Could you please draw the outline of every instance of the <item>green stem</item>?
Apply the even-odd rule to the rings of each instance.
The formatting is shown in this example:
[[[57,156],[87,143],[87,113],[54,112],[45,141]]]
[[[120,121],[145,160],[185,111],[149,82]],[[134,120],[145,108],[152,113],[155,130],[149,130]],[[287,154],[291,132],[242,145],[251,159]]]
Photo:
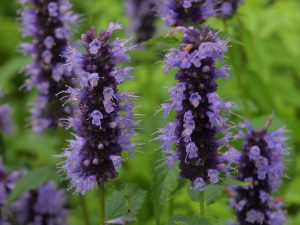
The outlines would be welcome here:
[[[90,225],[89,217],[88,212],[86,201],[85,196],[80,196],[79,200],[82,208],[82,210],[84,222],[85,225]]]
[[[201,216],[205,216],[205,210],[204,195],[204,191],[202,191],[199,193],[200,207],[200,214]]]
[[[171,198],[170,201],[169,215],[171,217],[173,215],[174,209],[174,198]]]
[[[99,184],[99,197],[100,203],[99,201],[100,207],[100,225],[105,225],[105,205],[104,190],[104,186],[103,184]]]

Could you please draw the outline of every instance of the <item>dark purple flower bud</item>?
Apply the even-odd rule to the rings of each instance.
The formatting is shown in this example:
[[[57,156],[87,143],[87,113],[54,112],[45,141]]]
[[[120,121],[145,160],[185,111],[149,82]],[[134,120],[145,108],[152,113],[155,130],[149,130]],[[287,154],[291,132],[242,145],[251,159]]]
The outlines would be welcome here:
[[[268,133],[267,130],[267,126],[260,130],[253,129],[248,122],[241,126],[241,128],[245,128],[247,132],[245,133],[241,130],[239,135],[244,141],[243,151],[239,160],[239,167],[238,180],[245,182],[249,182],[249,186],[232,187],[233,198],[230,203],[232,208],[236,211],[238,224],[243,225],[257,225],[261,224],[272,225],[282,225],[286,222],[282,202],[272,197],[272,192],[276,191],[279,185],[281,184],[284,173],[283,157],[287,154],[286,143],[285,130],[283,129]]]
[[[126,42],[119,39],[111,40],[111,33],[116,29],[122,29],[120,24],[111,23],[107,31],[101,31],[99,35],[94,27],[82,35],[82,42],[86,52],[82,54],[74,49],[67,51],[66,57],[71,66],[75,67],[80,86],[79,89],[69,88],[65,91],[69,96],[70,100],[75,100],[79,103],[74,118],[67,119],[66,123],[67,127],[73,127],[75,131],[75,139],[70,141],[69,148],[63,153],[63,157],[66,157],[66,162],[63,167],[71,181],[71,187],[75,187],[76,191],[83,194],[94,187],[95,183],[103,183],[118,176],[117,170],[121,165],[122,161],[121,154],[123,150],[127,150],[131,155],[134,145],[130,140],[135,134],[134,126],[137,124],[133,119],[134,114],[132,112],[133,105],[131,101],[132,96],[129,92],[123,93],[118,92],[118,85],[122,83],[127,78],[131,78],[130,72],[132,68],[128,67],[119,67],[117,64],[130,60],[127,51],[130,48],[126,46]]]
[[[217,12],[219,16],[226,18],[233,16],[236,12],[238,8],[239,4],[243,3],[243,0],[224,0],[220,1],[216,1],[215,7]]]
[[[47,1],[41,0],[20,0],[20,3],[31,3],[31,6],[26,4],[21,11],[22,25],[22,33],[24,37],[33,37],[32,43],[22,43],[21,46],[25,55],[31,55],[33,60],[25,69],[28,78],[25,84],[26,89],[36,88],[39,92],[39,96],[34,103],[34,106],[31,111],[31,116],[33,131],[40,132],[49,127],[54,128],[59,125],[59,118],[68,116],[71,112],[70,106],[62,107],[62,103],[56,94],[67,85],[71,85],[72,73],[67,68],[65,59],[61,57],[65,48],[68,46],[68,40],[71,34],[70,25],[76,25],[78,16],[72,13],[71,8],[72,7],[68,0],[51,0]]]
[[[207,183],[217,183],[219,179],[219,174],[230,168],[223,168],[221,162],[226,161],[231,163],[231,155],[228,153],[220,157],[217,150],[223,145],[229,147],[228,141],[232,138],[229,129],[228,119],[223,116],[228,115],[233,104],[229,102],[222,102],[216,91],[217,87],[216,80],[219,76],[216,67],[216,59],[223,60],[224,53],[227,49],[226,42],[217,38],[215,33],[211,32],[207,27],[202,30],[191,28],[178,27],[177,29],[184,32],[183,42],[178,49],[171,49],[169,53],[165,55],[166,72],[172,68],[178,69],[176,76],[178,83],[173,87],[168,88],[170,97],[170,103],[164,103],[161,108],[165,110],[166,117],[172,109],[177,111],[176,122],[169,122],[166,128],[160,130],[160,134],[157,139],[159,139],[163,142],[162,147],[165,153],[166,162],[169,166],[175,161],[179,160],[180,173],[182,177],[191,181],[195,190],[203,191]],[[172,145],[176,145],[176,152],[172,151]]]
[[[48,183],[43,185],[35,190],[30,191],[23,194],[20,199],[19,199],[10,206],[11,210],[16,217],[14,220],[17,220],[17,224],[24,225],[28,224],[41,225],[67,225],[66,219],[68,212],[65,207],[66,205],[66,199],[63,190],[57,188],[55,184],[51,182]],[[8,219],[13,221],[13,218]]]
[[[165,22],[169,26],[196,25],[205,22],[208,17],[215,16],[217,15],[215,8],[215,0],[166,0],[162,3],[162,7],[159,7],[161,17]]]
[[[136,35],[136,41],[139,43],[147,40],[151,38],[155,32],[155,14],[154,10],[155,4],[155,0],[126,0],[125,4],[126,4],[127,13],[131,21],[131,26],[130,31],[135,33]]]
[[[0,105],[0,132],[9,133],[11,132],[11,109],[9,105],[7,104],[3,104],[5,105]]]

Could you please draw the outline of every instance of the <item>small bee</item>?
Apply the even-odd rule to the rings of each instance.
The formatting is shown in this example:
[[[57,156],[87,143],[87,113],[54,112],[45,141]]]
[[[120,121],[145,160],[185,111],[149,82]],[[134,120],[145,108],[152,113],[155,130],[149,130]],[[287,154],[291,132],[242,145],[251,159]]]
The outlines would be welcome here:
[[[183,49],[183,50],[185,53],[189,53],[190,51],[193,47],[193,45],[191,44],[187,44]]]

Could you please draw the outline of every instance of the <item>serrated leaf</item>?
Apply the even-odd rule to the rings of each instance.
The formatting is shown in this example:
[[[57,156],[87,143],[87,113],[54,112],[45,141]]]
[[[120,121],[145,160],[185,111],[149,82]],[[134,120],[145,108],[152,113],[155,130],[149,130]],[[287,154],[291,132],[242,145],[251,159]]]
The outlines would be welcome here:
[[[55,166],[46,166],[44,167],[38,168],[34,170],[29,172],[26,176],[24,176],[18,180],[15,187],[11,193],[10,193],[7,204],[8,205],[18,198],[24,193],[28,191],[32,190],[40,186],[53,178],[56,173],[56,169]]]
[[[111,219],[119,217],[128,213],[128,208],[127,208],[125,200],[124,195],[123,193],[119,191],[115,191],[109,196],[105,199],[105,205],[106,219]]]
[[[127,205],[129,215],[132,216],[137,214],[139,209],[141,208],[144,202],[146,195],[146,191],[143,190],[138,188],[138,186],[134,184],[127,184],[124,189],[123,191],[125,200]]]
[[[205,201],[207,205],[212,204],[221,197],[224,191],[224,186],[223,186],[219,184],[209,184],[211,185],[207,185],[205,189],[204,194]],[[189,190],[189,194],[192,200],[195,201],[199,201],[199,192],[195,191],[191,189]]]
[[[113,192],[110,196],[105,199],[105,204],[106,218],[107,220],[116,218],[122,216],[132,216],[136,215],[144,202],[146,194],[146,191],[143,190],[139,188],[134,184],[126,184],[126,186],[121,189],[121,190]]]
[[[188,216],[179,215],[175,215],[170,218],[168,222],[168,225],[212,225],[212,224],[208,219],[204,217]]]
[[[153,198],[154,212],[157,218],[159,218],[163,210],[163,207],[165,204],[170,198],[172,193],[177,189],[178,183],[178,172],[173,170],[169,170],[166,168],[162,168],[159,170],[155,171],[154,176],[152,190],[153,188]]]

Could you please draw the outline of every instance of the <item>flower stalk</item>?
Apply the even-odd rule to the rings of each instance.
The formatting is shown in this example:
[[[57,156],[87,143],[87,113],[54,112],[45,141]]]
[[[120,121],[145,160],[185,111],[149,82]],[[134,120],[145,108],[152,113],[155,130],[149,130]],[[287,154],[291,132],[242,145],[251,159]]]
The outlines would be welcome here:
[[[104,185],[102,184],[97,185],[99,186],[99,197],[100,215],[99,220],[100,218],[100,225],[105,225],[105,194]]]

